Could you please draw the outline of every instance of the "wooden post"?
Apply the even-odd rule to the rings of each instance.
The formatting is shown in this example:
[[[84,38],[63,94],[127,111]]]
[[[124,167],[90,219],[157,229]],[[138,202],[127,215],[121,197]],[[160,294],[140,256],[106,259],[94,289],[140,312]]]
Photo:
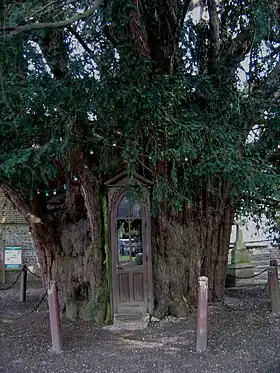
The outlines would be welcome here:
[[[203,276],[198,279],[199,284],[198,295],[198,299],[197,322],[197,332],[196,351],[198,352],[202,352],[206,351],[207,347],[207,319],[208,297],[208,278]]]
[[[275,267],[276,269],[277,280],[278,278],[279,280],[278,273],[278,264],[277,259],[272,259],[274,260],[270,260],[270,265],[271,267]]]
[[[61,330],[60,317],[59,304],[57,286],[55,282],[56,281],[49,281],[48,286],[48,300],[50,320],[51,335],[52,341],[52,351],[58,354],[62,352]]]
[[[271,300],[271,305],[272,313],[276,314],[280,314],[280,302],[279,289],[279,285],[277,275],[277,271],[275,266],[272,266],[268,268],[268,274],[269,288],[269,292]]]
[[[20,302],[25,302],[26,300],[27,281],[27,268],[25,264],[22,268],[21,272],[20,281]]]
[[[267,285],[267,289],[268,297],[271,298],[271,293],[270,289],[271,283],[270,285],[271,280],[271,276],[273,271],[273,267],[269,267],[271,268],[268,268],[267,272],[268,278]]]

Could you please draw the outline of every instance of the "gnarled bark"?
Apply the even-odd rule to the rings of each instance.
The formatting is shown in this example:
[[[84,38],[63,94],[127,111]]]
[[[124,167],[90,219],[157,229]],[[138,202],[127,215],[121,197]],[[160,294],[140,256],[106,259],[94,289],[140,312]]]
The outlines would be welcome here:
[[[102,324],[106,318],[108,296],[107,277],[105,263],[104,213],[102,204],[103,188],[102,180],[94,178],[89,174],[81,176],[78,186],[73,187],[61,209],[55,213],[40,210],[40,197],[34,199],[32,203],[28,204],[16,194],[13,190],[6,186],[3,191],[23,214],[29,223],[39,262],[45,282],[49,280],[56,280],[60,291],[60,297],[64,313],[69,318],[73,320],[78,318]]]
[[[67,198],[63,209],[57,213],[53,214],[40,211],[38,203],[30,206],[10,189],[4,189],[11,199],[24,214],[30,225],[40,263],[45,280],[55,279],[58,283],[65,316],[73,320],[79,318],[96,322],[102,324],[105,320],[108,310],[108,284],[109,268],[106,264],[105,238],[106,230],[102,200],[104,193],[102,180],[96,179],[88,172],[80,177],[79,185],[75,186]],[[230,204],[228,187],[220,187],[221,194],[219,198],[214,199],[205,191],[201,192],[196,210],[188,206],[183,213],[168,209],[164,201],[159,208],[157,215],[152,218],[152,245],[154,292],[154,313],[158,318],[169,314],[180,317],[186,315],[196,303],[197,280],[200,275],[209,277],[210,297],[223,297],[226,274],[230,235],[235,211],[234,205]]]
[[[186,315],[192,306],[196,304],[197,286],[198,277],[205,274],[209,279],[209,298],[215,300],[220,299],[224,293],[229,247],[230,235],[236,207],[228,203],[228,189],[224,189],[222,198],[210,204],[210,200],[201,201],[200,207],[196,211],[190,207],[186,209],[184,213],[168,212],[162,207],[157,216],[153,221],[153,233],[152,238],[154,287],[155,295],[155,313],[159,318],[169,314],[180,317]]]

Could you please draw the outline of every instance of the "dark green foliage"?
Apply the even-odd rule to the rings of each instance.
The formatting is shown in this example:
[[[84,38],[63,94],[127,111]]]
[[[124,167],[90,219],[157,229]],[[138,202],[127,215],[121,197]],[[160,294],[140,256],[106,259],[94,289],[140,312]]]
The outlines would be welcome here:
[[[275,98],[279,85],[279,70],[271,80],[270,73],[275,66],[279,37],[279,22],[269,1],[220,1],[223,6],[220,29],[220,48],[217,65],[214,71],[209,68],[209,24],[207,19],[197,23],[187,16],[180,31],[180,42],[175,47],[174,66],[169,73],[162,71],[144,55],[139,55],[139,48],[131,41],[132,37],[128,25],[135,8],[131,1],[107,1],[94,16],[79,24],[77,31],[90,50],[84,50],[67,28],[64,32],[62,45],[60,39],[62,30],[57,30],[51,37],[57,52],[50,55],[42,53],[47,31],[32,32],[12,38],[3,36],[0,41],[1,175],[1,182],[9,182],[16,188],[32,191],[58,186],[71,172],[76,174],[75,161],[69,155],[69,149],[78,144],[85,165],[105,175],[116,171],[125,160],[130,170],[137,169],[144,162],[143,168],[155,182],[154,199],[159,202],[165,196],[171,205],[181,209],[187,202],[195,204],[200,188],[205,187],[217,198],[219,182],[224,181],[231,186],[233,201],[243,201],[242,208],[248,211],[269,197],[278,199],[279,165],[272,160],[279,150],[279,98]],[[14,8],[7,8],[1,24],[16,24],[43,7],[44,3],[31,0]],[[56,14],[56,19],[63,19],[72,15],[74,10],[60,7],[38,13],[43,20]],[[52,63],[61,59],[67,66],[59,77],[53,75]],[[143,5],[142,24],[149,26],[153,12]],[[167,163],[167,175],[162,175],[156,166],[161,162]],[[239,75],[243,60],[247,70],[241,85]],[[159,11],[161,2],[155,2],[154,9]],[[154,28],[157,29],[157,20],[153,19]],[[157,46],[149,44],[150,52]],[[254,139],[248,141],[255,130]],[[77,2],[77,9],[83,7]]]

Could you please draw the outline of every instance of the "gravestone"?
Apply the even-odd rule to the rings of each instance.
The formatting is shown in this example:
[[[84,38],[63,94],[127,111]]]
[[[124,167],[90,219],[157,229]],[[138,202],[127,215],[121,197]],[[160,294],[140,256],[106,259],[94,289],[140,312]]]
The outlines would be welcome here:
[[[254,274],[254,267],[250,261],[250,255],[243,238],[243,234],[238,224],[236,224],[236,228],[237,232],[234,247],[231,253],[231,262],[228,266],[227,272],[226,285],[228,287],[235,287],[247,285],[252,282],[252,277]]]

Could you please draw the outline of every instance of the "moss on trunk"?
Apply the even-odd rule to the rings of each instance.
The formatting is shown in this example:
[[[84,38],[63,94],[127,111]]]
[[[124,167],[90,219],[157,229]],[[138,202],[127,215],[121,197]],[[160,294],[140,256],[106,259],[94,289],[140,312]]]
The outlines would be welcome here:
[[[103,214],[104,236],[104,248],[105,256],[106,278],[107,289],[106,300],[106,312],[105,323],[107,324],[111,322],[111,312],[110,291],[110,272],[111,274],[110,265],[109,243],[108,216],[108,212],[107,197],[105,194],[103,197]]]

